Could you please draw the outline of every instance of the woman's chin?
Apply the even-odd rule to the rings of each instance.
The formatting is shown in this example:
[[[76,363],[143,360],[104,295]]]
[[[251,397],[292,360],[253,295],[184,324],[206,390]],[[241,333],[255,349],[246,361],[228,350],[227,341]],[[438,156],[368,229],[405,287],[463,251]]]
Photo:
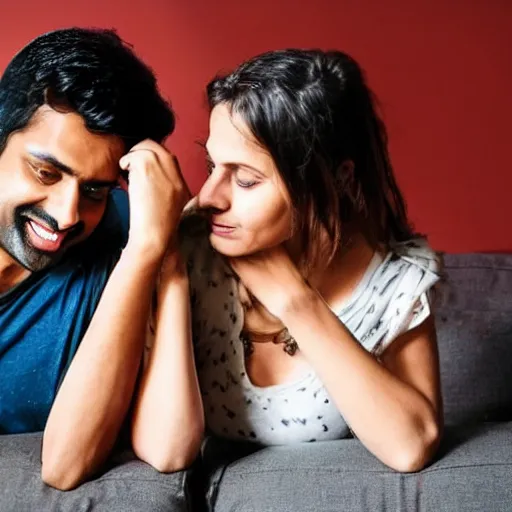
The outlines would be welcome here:
[[[220,237],[212,233],[210,235],[210,241],[211,245],[215,251],[229,258],[233,258],[246,256],[255,252],[259,249],[254,250],[250,250],[242,243],[238,240],[236,240],[229,238]]]

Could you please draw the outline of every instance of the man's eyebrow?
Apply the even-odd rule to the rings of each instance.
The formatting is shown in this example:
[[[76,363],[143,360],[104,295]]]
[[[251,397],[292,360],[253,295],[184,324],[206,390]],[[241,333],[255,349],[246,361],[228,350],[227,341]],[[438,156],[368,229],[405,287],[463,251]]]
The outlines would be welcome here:
[[[43,152],[36,150],[29,150],[28,153],[32,156],[46,163],[68,175],[75,177],[78,177],[76,172],[71,168],[65,164],[61,162],[55,157],[49,153]],[[83,183],[82,185],[97,188],[111,188],[117,185],[117,180],[91,180]]]
[[[42,161],[47,163],[53,167],[61,171],[66,174],[76,177],[77,173],[73,169],[61,162],[54,156],[48,153],[36,150],[29,150],[28,153],[32,156]]]

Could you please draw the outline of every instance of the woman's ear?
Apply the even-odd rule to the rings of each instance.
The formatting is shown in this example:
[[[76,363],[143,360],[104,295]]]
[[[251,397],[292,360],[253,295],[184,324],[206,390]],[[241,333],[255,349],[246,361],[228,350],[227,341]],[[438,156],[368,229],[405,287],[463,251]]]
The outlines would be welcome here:
[[[348,193],[350,196],[354,196],[351,192],[355,187],[355,166],[352,160],[347,159],[342,162],[336,171],[335,178],[336,188],[339,193],[344,195]]]
[[[361,198],[361,188],[355,177],[355,165],[353,160],[347,159],[342,162],[338,168],[335,175],[335,186],[338,197],[342,200],[342,205],[348,198],[348,202],[352,204],[354,209],[359,210]]]
[[[336,191],[340,200],[340,214],[342,219],[349,220],[353,220],[353,215],[359,215],[363,217],[367,215],[367,207],[360,181],[356,177],[356,170],[353,160],[347,159],[340,164],[336,173],[335,180]]]

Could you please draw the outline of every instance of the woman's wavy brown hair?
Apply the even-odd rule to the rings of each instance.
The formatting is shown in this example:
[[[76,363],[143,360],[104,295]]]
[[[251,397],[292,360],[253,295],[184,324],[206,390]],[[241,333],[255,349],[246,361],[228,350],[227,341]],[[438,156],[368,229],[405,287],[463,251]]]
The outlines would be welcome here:
[[[349,55],[339,51],[304,50],[291,49],[264,53],[242,64],[230,74],[216,78],[207,85],[207,92],[210,108],[226,103],[232,112],[241,116],[258,142],[272,157],[285,183],[295,210],[297,225],[302,241],[303,264],[308,268],[320,258],[325,265],[346,242],[350,227],[357,226],[372,244],[388,247],[391,242],[411,239],[414,234],[407,218],[405,202],[397,185],[390,161],[385,127],[378,114],[374,97],[366,83],[361,68]],[[324,244],[319,243],[322,233],[328,237],[327,255]]]

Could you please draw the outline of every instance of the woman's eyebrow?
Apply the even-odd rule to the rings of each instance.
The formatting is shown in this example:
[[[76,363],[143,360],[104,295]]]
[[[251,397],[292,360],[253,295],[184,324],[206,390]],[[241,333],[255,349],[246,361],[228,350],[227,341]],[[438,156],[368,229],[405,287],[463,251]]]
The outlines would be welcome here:
[[[233,168],[244,168],[256,173],[263,177],[268,177],[267,173],[266,173],[260,169],[253,166],[244,162],[234,161],[229,161],[225,162],[222,162],[222,165]],[[209,162],[214,163],[214,162],[209,152],[206,143],[201,144],[206,153],[206,158]]]

